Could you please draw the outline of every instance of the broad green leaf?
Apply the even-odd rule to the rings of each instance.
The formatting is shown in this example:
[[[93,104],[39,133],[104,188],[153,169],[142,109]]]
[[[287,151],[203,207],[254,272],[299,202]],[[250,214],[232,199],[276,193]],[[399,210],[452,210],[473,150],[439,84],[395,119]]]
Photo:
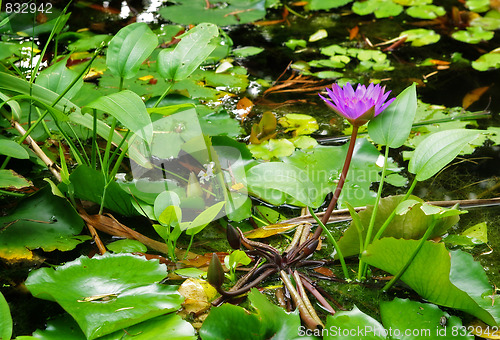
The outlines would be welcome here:
[[[217,216],[223,207],[226,202],[224,200],[223,202],[219,202],[211,206],[198,215],[189,225],[186,230],[186,235],[194,235],[198,233],[217,217]]]
[[[77,322],[87,338],[92,339],[129,327],[138,323],[178,309],[183,299],[177,291],[177,286],[161,285],[157,283],[166,276],[166,266],[161,264],[156,260],[148,261],[143,257],[127,254],[108,254],[91,258],[83,256],[56,268],[42,268],[31,272],[26,282],[26,286],[34,296],[59,303]]]
[[[70,182],[73,184],[75,196],[84,200],[88,200],[100,204],[102,199],[105,184],[105,180],[101,172],[93,169],[85,165],[80,165],[70,174]],[[106,191],[106,196],[104,202],[104,207],[127,216],[136,215],[136,211],[132,205],[130,195],[126,192],[114,181],[112,181]]]
[[[262,48],[251,46],[247,46],[238,48],[232,50],[232,53],[237,57],[246,57],[256,55],[265,50]]]
[[[168,207],[173,206],[179,206],[181,201],[178,195],[173,191],[164,191],[157,195],[154,201],[154,213],[157,219],[159,219],[161,215]],[[178,218],[183,216],[178,213],[177,209],[171,212],[175,213]],[[173,216],[171,216],[171,221],[173,221]],[[171,208],[174,209],[176,208]]]
[[[115,253],[130,253],[139,252],[143,253],[147,252],[147,247],[139,241],[130,239],[125,239],[121,240],[115,241],[107,245],[107,248],[111,251]]]
[[[107,335],[100,338],[100,340],[125,340],[129,339],[140,340],[160,339],[167,338],[170,340],[195,340],[196,338],[193,327],[186,321],[182,320],[180,316],[170,313],[171,314],[156,317],[134,325]],[[48,321],[47,326],[45,330],[38,330],[33,333],[33,339],[50,340],[85,340],[87,339],[75,321],[70,315],[64,314]]]
[[[127,128],[132,132],[136,134],[149,143],[151,143],[153,136],[153,129],[150,117],[142,100],[138,95],[128,89],[120,92],[100,97],[85,107],[92,108],[100,110],[110,114],[123,124]]]
[[[0,88],[1,88],[21,94],[33,96],[35,99],[39,100],[49,106],[53,104],[59,95],[56,93],[37,84],[31,84],[25,80],[3,72],[0,72]],[[62,113],[72,112],[79,115],[81,111],[79,107],[67,99],[67,98],[62,97],[54,107],[54,109]]]
[[[382,235],[382,237],[393,237],[399,239],[420,239],[424,234],[432,221],[433,217],[425,214],[421,208],[424,201],[412,195],[410,200],[402,202],[403,195],[381,198],[373,229],[372,239],[395,208],[397,213]],[[338,244],[342,252],[345,257],[359,254],[359,233],[353,221],[344,233]],[[438,220],[429,238],[430,239],[443,235],[445,232],[459,221],[459,216],[450,216]],[[369,225],[370,220],[373,209],[373,205],[368,205],[366,209],[358,213],[361,224],[365,227]],[[366,237],[366,229],[362,229],[362,240],[364,241]],[[411,202],[409,206],[406,202]]]
[[[18,174],[14,170],[8,169],[0,169],[0,188],[7,188],[20,189],[26,187],[32,186],[33,184],[31,181],[25,178]]]
[[[0,257],[13,260],[34,258],[30,250],[40,248],[47,252],[55,250],[67,251],[72,249],[82,242],[90,238],[86,236],[77,236],[82,230],[84,225],[83,221],[71,205],[65,199],[52,195],[50,188],[46,187],[28,198],[20,202],[17,208],[9,215],[0,217]]]
[[[158,221],[162,224],[166,226],[172,226],[172,225],[180,223],[182,220],[182,211],[180,207],[178,206],[173,205],[169,206],[162,212],[158,218]]]
[[[235,250],[229,255],[225,256],[224,261],[225,266],[229,269],[231,269],[235,268],[239,265],[246,265],[250,264],[251,260],[245,252],[241,250]]]
[[[485,274],[480,264],[475,265],[470,255],[470,261],[464,262],[462,258],[459,259],[460,264],[451,265],[454,260],[450,260],[450,254],[443,245],[427,241],[423,245],[411,264],[401,277],[401,280],[414,290],[424,299],[435,304],[464,311],[491,325],[496,324],[494,316],[498,313],[498,305],[491,307],[492,301],[490,297],[483,298],[476,295],[481,289],[483,294],[487,292],[486,288],[492,293],[491,286],[486,287]],[[418,245],[419,240],[408,240],[389,238],[383,238],[372,243],[362,255],[362,260],[371,265],[395,275],[406,263]],[[473,291],[468,291],[463,290],[472,286],[477,286]],[[478,301],[482,303],[489,303],[489,307],[478,304]],[[452,251],[451,257],[455,256]]]
[[[338,311],[334,316],[328,315],[327,320],[326,327],[329,331],[323,339],[327,340],[340,339],[344,340],[365,339],[373,340],[386,339],[386,331],[382,325],[376,320],[361,311],[356,306],[350,311]],[[371,331],[366,332],[367,328]]]
[[[402,92],[391,105],[375,118],[368,123],[368,132],[373,141],[378,144],[393,148],[397,148],[403,145],[407,139],[411,131],[417,107],[416,88],[415,83]]]
[[[417,146],[413,154],[408,167],[409,172],[415,174],[418,181],[423,181],[433,176],[442,169],[456,157],[465,146],[470,143],[480,135],[481,131],[476,130],[454,129],[435,133],[429,136]]]
[[[451,316],[447,313],[442,311],[436,305],[403,299],[396,298],[391,301],[382,301],[380,304],[380,313],[383,325],[387,329],[391,329],[393,334],[401,333],[401,337],[395,338],[405,340],[424,339],[436,340],[446,338],[474,340],[474,336],[461,334],[456,330],[462,330],[462,321],[456,316]],[[441,324],[444,317],[445,325]]]
[[[118,77],[126,79],[134,77],[138,71],[140,66],[149,56],[158,44],[158,38],[150,29],[146,23],[133,23],[121,29],[111,40],[108,47],[106,58],[106,63],[111,72]]]
[[[41,86],[58,94],[62,94],[71,83],[79,76],[79,72],[74,71],[67,68],[66,65],[69,56],[41,71],[36,80],[36,84]],[[80,78],[65,95],[64,98],[71,99],[82,88],[84,79]]]
[[[29,155],[25,148],[22,147],[22,146],[15,142],[11,140],[5,139],[0,139],[0,154],[19,159],[29,159]]]
[[[2,293],[0,291],[0,339],[5,340],[10,340],[12,335],[13,325],[12,317],[11,315],[9,306]]]
[[[217,46],[210,41],[220,33],[216,25],[204,23],[196,26],[181,37],[181,40],[173,50],[164,49],[158,56],[158,72],[166,79],[170,81],[176,81],[185,79],[195,71],[212,52]]]
[[[294,136],[305,135],[311,134],[319,128],[318,124],[315,118],[308,115],[302,114],[295,114],[291,113],[285,115],[278,120],[279,124],[286,128],[285,132],[293,131]]]
[[[10,106],[10,109],[12,114],[11,118],[17,121],[18,121],[22,115],[22,112],[20,106],[18,102],[14,100],[9,100],[10,97],[0,92],[0,100],[3,102],[7,101],[6,105]]]

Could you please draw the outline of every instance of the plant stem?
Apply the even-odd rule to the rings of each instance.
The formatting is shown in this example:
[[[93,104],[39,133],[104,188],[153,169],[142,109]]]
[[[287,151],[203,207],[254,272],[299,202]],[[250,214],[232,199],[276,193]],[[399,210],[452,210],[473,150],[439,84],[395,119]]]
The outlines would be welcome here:
[[[394,209],[384,223],[380,228],[373,239],[374,242],[380,238],[387,227],[392,221],[396,214],[396,209]],[[408,199],[416,185],[418,181],[415,178],[406,194],[401,202],[402,202]]]
[[[386,145],[384,157],[384,162],[381,175],[381,179],[379,185],[374,205],[369,224],[366,235],[364,244],[363,251],[366,250],[367,246],[370,244],[377,213],[378,211],[379,203],[382,193],[383,185],[385,180],[389,150],[390,148]],[[358,272],[358,280],[361,280],[366,274],[366,267],[364,262],[360,259],[359,263]]]
[[[336,251],[338,256],[341,263],[342,269],[346,280],[350,280],[348,270],[342,253],[338,245],[330,231],[328,230],[321,220],[317,217],[312,208],[309,207],[309,211],[310,213],[315,219],[318,224],[319,227],[316,229],[324,230],[328,239],[333,245]]]
[[[327,223],[336,205],[344,184],[346,179],[349,168],[351,162],[357,135],[358,131],[358,127],[353,125],[353,130],[351,136],[344,164],[340,177],[339,181],[329,205],[322,219],[322,223],[325,224]],[[317,239],[321,234],[322,230],[321,228],[317,228],[313,236],[313,239]]]
[[[166,90],[164,92],[157,101],[154,105],[153,108],[156,108],[168,93],[172,87],[173,85],[173,81],[169,81],[171,82],[168,82]]]
[[[382,289],[383,292],[385,292],[391,288],[394,284],[404,273],[413,261],[416,256],[422,247],[424,243],[428,238],[432,232],[437,222],[437,218],[433,217],[433,220],[431,224],[425,233],[419,241],[418,245],[417,246],[406,263],[398,272]]]

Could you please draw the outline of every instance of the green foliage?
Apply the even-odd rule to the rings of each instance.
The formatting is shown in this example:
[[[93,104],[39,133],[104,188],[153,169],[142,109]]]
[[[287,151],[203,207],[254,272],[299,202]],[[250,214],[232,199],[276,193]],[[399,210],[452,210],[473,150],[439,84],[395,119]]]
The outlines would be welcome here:
[[[379,115],[369,122],[368,127],[368,132],[373,141],[378,144],[393,148],[397,148],[403,145],[407,139],[411,131],[417,106],[416,89],[415,83],[401,93],[392,104]]]
[[[2,293],[0,291],[0,339],[2,339],[6,340],[11,339],[12,332],[13,326],[12,319],[9,306]]]
[[[472,62],[472,67],[477,70],[482,71],[486,71],[495,68],[500,68],[500,49],[496,49],[492,51],[481,56],[476,60]]]
[[[185,24],[196,24],[208,22],[222,26],[242,24],[252,22],[260,19],[264,17],[266,13],[266,0],[229,0],[224,3],[214,3],[207,9],[207,3],[203,0],[178,0],[176,5],[164,7],[159,10],[160,15],[165,19],[176,23]]]
[[[71,205],[64,199],[52,195],[49,188],[45,188],[25,200],[13,211],[9,215],[0,217],[0,226],[2,226],[0,237],[0,257],[13,260],[26,258],[30,260],[33,256],[30,250],[41,248],[47,251],[59,250],[66,251],[74,249],[78,244],[89,239],[89,236],[78,236],[83,228],[83,221]]]
[[[425,213],[421,208],[424,204],[422,200],[413,196],[407,201],[402,201],[403,196],[390,196],[381,199],[379,204],[371,241],[395,208],[398,212],[381,236],[384,237],[393,237],[399,239],[420,239],[424,234],[431,223],[433,218]],[[354,221],[344,233],[338,244],[344,256],[351,256],[359,253],[359,232]],[[431,239],[442,235],[459,221],[459,216],[449,216],[438,221],[429,237]],[[373,206],[369,205],[365,210],[358,213],[359,221],[361,227],[362,240],[365,240],[368,225],[373,211]],[[406,209],[401,209],[406,202]]]
[[[418,181],[422,181],[432,177],[456,157],[464,147],[478,137],[481,132],[477,130],[454,129],[435,133],[429,136],[416,147],[409,164],[408,169],[411,173],[415,174]]]
[[[455,39],[464,42],[473,44],[477,44],[482,41],[486,41],[492,39],[494,35],[494,32],[486,31],[481,27],[475,26],[467,27],[466,30],[461,30],[453,33],[452,36]]]
[[[125,239],[121,240],[115,241],[107,245],[107,248],[111,251],[115,253],[130,253],[139,252],[144,253],[147,251],[147,247],[138,241],[136,240],[128,239]]]
[[[245,252],[241,250],[235,250],[229,255],[228,255],[224,258],[224,262],[225,266],[230,270],[229,274],[226,274],[226,278],[227,276],[233,283],[236,282],[236,278],[235,271],[237,266],[240,265],[246,265],[250,264],[251,260]]]
[[[472,256],[460,251],[448,252],[443,244],[438,244],[427,241],[423,245],[411,264],[400,278],[404,282],[429,302],[463,311],[475,316],[490,325],[495,325],[498,320],[500,310],[497,303],[493,303],[489,293],[493,290],[489,284],[484,270],[479,263],[473,261]],[[388,238],[384,238],[371,243],[361,258],[367,263],[395,275],[406,262],[416,247],[419,241]],[[425,271],[426,275],[422,275]]]
[[[435,43],[440,40],[440,35],[435,32],[436,31],[421,28],[417,29],[408,30],[401,32],[400,37],[406,36],[406,41],[411,42],[411,46],[418,47],[423,46]]]
[[[249,313],[241,307],[225,304],[219,307],[213,308],[200,330],[200,335],[203,340],[234,339],[284,339],[308,339],[303,337],[298,337],[297,331],[300,325],[300,321],[298,311],[287,313],[282,309],[268,301],[268,299],[254,288],[251,291],[248,296],[252,306],[256,311],[256,313]]]
[[[376,18],[385,18],[399,15],[403,10],[403,6],[396,3],[391,0],[368,0],[366,1],[357,1],[353,4],[352,8],[353,12],[359,15],[363,15],[374,14]]]
[[[181,41],[176,46],[173,50],[166,49],[160,52],[158,56],[158,72],[166,79],[170,81],[182,80],[186,78],[198,68],[212,52],[216,48],[216,44],[212,42],[212,39],[218,36],[219,31],[216,25],[210,24],[200,24],[181,37]]]
[[[59,303],[76,321],[88,339],[94,339],[152,318],[178,309],[183,299],[176,291],[176,286],[158,285],[158,281],[162,280],[166,272],[166,266],[159,264],[157,260],[149,261],[142,257],[125,254],[96,256],[91,259],[83,256],[54,269],[44,268],[31,272],[26,282],[26,286],[34,296]]]
[[[361,335],[363,339],[368,339],[372,340],[381,339],[386,339],[384,327],[376,320],[362,312],[355,306],[351,311],[338,311],[333,317],[328,315],[326,327],[327,329],[331,329],[335,330],[323,338],[325,339],[359,339]],[[359,329],[372,329],[373,331],[368,334],[359,335],[357,331]],[[347,333],[343,334],[342,330],[347,330]],[[357,330],[352,334],[350,334],[351,330]]]
[[[31,186],[33,185],[31,181],[18,174],[14,170],[8,169],[0,169],[0,188],[4,188],[19,189]]]
[[[121,29],[111,40],[108,46],[106,58],[106,63],[109,69],[115,76],[126,79],[134,77],[138,71],[140,66],[149,56],[158,44],[158,37],[150,29],[146,23],[134,23]]]
[[[446,11],[443,7],[434,5],[418,5],[420,6],[415,6],[409,7],[406,11],[407,14],[412,17],[422,19],[434,19],[438,17],[446,15]]]

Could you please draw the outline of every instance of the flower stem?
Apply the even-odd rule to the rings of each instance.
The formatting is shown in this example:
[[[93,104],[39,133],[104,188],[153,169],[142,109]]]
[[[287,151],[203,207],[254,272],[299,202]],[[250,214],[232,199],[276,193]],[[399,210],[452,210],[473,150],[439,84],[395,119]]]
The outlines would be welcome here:
[[[367,246],[370,244],[377,213],[378,211],[379,203],[382,193],[383,186],[385,179],[387,167],[387,163],[389,151],[389,147],[386,145],[384,157],[384,162],[381,175],[381,179],[379,185],[376,198],[370,220],[366,235],[364,244],[363,251],[366,250]],[[360,280],[365,276],[366,268],[365,263],[360,259],[358,270],[358,280]]]
[[[431,224],[425,233],[419,241],[418,245],[417,246],[405,264],[398,272],[382,289],[383,292],[385,292],[391,288],[398,279],[402,276],[413,261],[422,247],[423,245],[429,237],[433,230],[437,222],[437,218],[434,217],[432,222]]]
[[[346,279],[347,280],[349,281],[350,279],[347,267],[342,253],[335,239],[331,233],[326,227],[322,221],[317,217],[312,208],[309,207],[309,211],[310,213],[318,223],[318,228],[316,229],[324,230],[328,239],[332,244],[337,252],[338,257],[341,263],[343,272]]]
[[[322,223],[325,224],[327,223],[336,205],[341,192],[345,182],[349,168],[351,162],[355,144],[358,131],[358,126],[353,126],[353,130],[352,132],[346,157],[340,178],[332,198],[328,207],[322,219]],[[313,236],[313,239],[317,239],[321,234],[323,228],[317,228]]]

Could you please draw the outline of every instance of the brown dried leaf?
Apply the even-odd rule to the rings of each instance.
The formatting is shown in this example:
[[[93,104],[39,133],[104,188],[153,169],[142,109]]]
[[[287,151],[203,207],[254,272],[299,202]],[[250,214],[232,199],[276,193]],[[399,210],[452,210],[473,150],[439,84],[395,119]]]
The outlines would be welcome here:
[[[479,100],[481,97],[491,86],[487,86],[483,87],[480,87],[473,90],[467,93],[464,97],[462,102],[462,106],[465,110],[466,109],[475,102]]]

